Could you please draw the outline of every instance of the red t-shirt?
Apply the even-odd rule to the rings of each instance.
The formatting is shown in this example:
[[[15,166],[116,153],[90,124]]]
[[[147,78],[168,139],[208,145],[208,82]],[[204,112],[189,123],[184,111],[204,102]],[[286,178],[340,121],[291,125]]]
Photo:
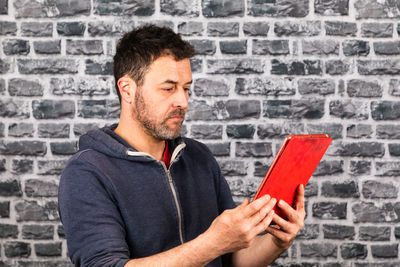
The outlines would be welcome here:
[[[163,161],[165,164],[167,168],[169,168],[171,159],[171,154],[168,147],[168,143],[169,142],[165,141],[165,148],[163,154]]]

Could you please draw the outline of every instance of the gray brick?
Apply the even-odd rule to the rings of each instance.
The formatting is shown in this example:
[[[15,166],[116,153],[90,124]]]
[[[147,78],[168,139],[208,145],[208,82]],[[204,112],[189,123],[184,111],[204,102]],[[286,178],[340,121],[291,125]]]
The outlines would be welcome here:
[[[389,144],[389,152],[391,156],[400,156],[400,144]]]
[[[57,28],[57,33],[62,36],[83,36],[86,29],[86,26],[84,22],[58,22],[57,25],[56,30]]]
[[[323,15],[329,15],[327,16],[336,15],[348,15],[349,13],[349,0],[329,1],[331,0],[315,0],[314,5],[315,13]]]
[[[0,79],[0,94],[3,95],[4,95],[5,89],[6,91],[6,86],[5,81],[4,79]]]
[[[400,227],[395,227],[394,232],[396,239],[400,239]]]
[[[68,141],[64,142],[51,142],[50,144],[50,148],[53,155],[71,155],[77,152],[78,150],[78,143],[75,141]]]
[[[386,227],[366,226],[361,226],[359,230],[359,239],[363,241],[390,241],[391,229],[390,227]]]
[[[321,22],[319,21],[295,21],[297,22],[291,21],[279,21],[274,23],[274,30],[275,34],[279,37],[282,36],[316,36],[320,34],[321,32]]]
[[[382,245],[371,245],[371,252],[373,257],[376,258],[398,258],[399,249],[398,248],[399,244],[384,244]]]
[[[99,55],[103,54],[103,44],[102,40],[70,40],[70,39],[66,41],[66,53],[69,55]]]
[[[26,123],[23,122],[19,123],[14,123],[10,124],[8,129],[9,135],[9,136],[18,137],[33,137],[34,133],[34,128],[32,123]]]
[[[1,59],[0,57],[0,74],[4,74],[7,73],[12,72],[13,68],[13,64],[10,60],[6,59]]]
[[[356,36],[357,32],[357,24],[353,22],[333,21],[326,21],[325,23],[325,27],[326,35],[333,36]],[[333,3],[339,3],[337,2],[330,2]]]
[[[260,139],[270,138],[268,139],[277,138],[282,139],[286,137],[287,135],[292,134],[303,134],[304,132],[304,125],[300,123],[286,123],[282,125],[276,124],[265,123],[257,126],[257,134]]]
[[[119,101],[109,100],[78,100],[78,117],[89,118],[95,118],[112,119],[119,118],[120,106]]]
[[[28,197],[57,197],[58,191],[58,186],[55,182],[49,181],[45,181],[34,179],[30,179],[25,182],[25,192]],[[38,164],[39,170],[38,174],[42,174],[43,168],[43,163],[44,163],[48,164],[49,162],[47,162],[39,161]],[[65,164],[65,161],[49,161],[51,162],[50,163],[55,164],[62,166]],[[52,174],[56,174],[56,172],[52,170]]]
[[[342,138],[343,125],[336,123],[319,123],[317,124],[308,124],[306,125],[304,133],[313,134],[328,134],[334,139]]]
[[[396,162],[376,162],[376,171],[375,175],[378,176],[389,176],[398,177],[400,174],[400,162],[394,161]]]
[[[392,37],[393,35],[393,24],[391,23],[383,23],[371,22],[369,23],[362,23],[361,26],[361,36],[364,37],[383,38]]]
[[[353,219],[353,223],[378,223],[387,222],[396,223],[400,222],[400,202],[392,203],[387,203],[365,202],[357,203],[352,205]]]
[[[271,157],[272,155],[272,144],[270,143],[260,143],[240,142],[236,142],[236,151],[235,156],[238,157]]]
[[[371,261],[371,263],[355,263],[354,267],[396,267],[400,265],[400,261],[381,262],[375,262]]]
[[[252,196],[257,189],[257,186],[258,188],[260,182],[256,179],[249,179],[245,180],[240,178],[235,177],[233,178],[229,178],[227,182],[228,182],[229,187],[232,188],[233,193],[232,195],[234,199],[237,198],[247,198],[252,197]]]
[[[206,121],[213,120],[217,120],[218,118],[217,116],[218,112],[214,107],[203,100],[191,100],[189,104],[189,108],[187,111],[186,115],[186,119],[187,121],[196,120],[208,120]]]
[[[252,53],[255,55],[287,55],[290,53],[289,46],[289,41],[287,40],[261,40],[255,39],[257,40],[253,40],[253,46]]]
[[[11,172],[15,174],[33,173],[33,160],[27,159],[14,159],[12,162],[12,167]]]
[[[2,41],[3,51],[5,55],[25,55],[29,54],[30,50],[30,48],[29,41],[20,39],[6,39]]]
[[[343,259],[365,259],[368,255],[368,250],[366,245],[358,243],[343,243],[345,244],[341,244],[340,247],[341,255]]]
[[[373,42],[375,54],[378,55],[400,55],[400,41],[387,41],[383,42]]]
[[[220,77],[212,77],[208,78],[203,78],[195,79],[194,83],[193,90],[196,96],[228,96],[229,94],[229,85],[228,81],[224,78]]]
[[[211,59],[207,60],[207,73],[212,74],[243,74],[260,73],[264,73],[264,63],[260,59],[246,58],[235,58],[233,59]]]
[[[18,222],[25,221],[35,221],[40,222],[59,221],[59,217],[57,209],[57,203],[53,201],[40,202],[36,201],[30,201],[24,200],[26,201],[18,201],[15,205],[16,217]]]
[[[65,166],[67,162],[66,160],[51,160],[45,161],[39,160],[38,163],[38,170],[37,174],[42,175],[60,175]],[[50,192],[47,193],[51,194]]]
[[[65,239],[65,233],[63,225],[59,225],[57,228],[57,233],[60,239],[61,238]]]
[[[80,136],[86,133],[90,130],[96,130],[100,128],[100,127],[98,124],[94,123],[76,123],[78,124],[74,124],[73,131],[76,137]]]
[[[311,119],[315,119],[323,117],[324,111],[325,99],[302,99],[300,100],[269,100],[263,101],[263,116],[269,118],[281,118],[298,119],[302,118]]]
[[[308,94],[318,94],[323,95],[334,94],[335,92],[335,81],[331,79],[322,79],[306,78],[302,78],[298,80],[298,87],[299,93],[303,95]]]
[[[330,40],[303,40],[302,42],[303,54],[308,55],[318,55],[322,56],[335,55],[339,55],[339,43],[338,41]]]
[[[9,180],[1,180],[0,183],[0,196],[5,197],[17,196],[21,197],[22,195],[21,185],[19,181],[15,180],[7,179]]]
[[[202,22],[190,21],[178,23],[178,33],[184,36],[199,36],[203,35],[203,31],[204,31]]]
[[[73,266],[70,260],[56,260],[52,259],[54,260],[42,261],[18,261],[19,266],[24,267],[44,267],[42,266],[49,267],[73,267]]]
[[[203,124],[205,125],[192,125],[191,130],[191,135],[193,138],[204,139],[222,139],[222,125],[209,125]]]
[[[353,175],[369,175],[371,171],[371,162],[362,160],[358,161],[350,161],[349,172]]]
[[[161,27],[166,27],[171,29],[174,30],[174,22],[170,20],[159,20],[145,21],[140,20],[136,22],[138,27],[143,26],[150,23],[151,24]]]
[[[62,254],[62,244],[61,242],[57,242],[55,243],[35,243],[34,245],[35,251],[37,256],[42,257],[50,257],[61,256]]]
[[[400,80],[396,79],[392,79],[390,80],[389,89],[389,94],[393,96],[400,96]]]
[[[304,226],[299,232],[296,238],[298,240],[308,240],[317,239],[319,235],[319,225],[317,224],[305,224]]]
[[[231,41],[220,41],[220,47],[221,53],[226,54],[246,54],[247,50],[247,40],[235,40]]]
[[[357,63],[358,70],[359,74],[364,75],[393,75],[400,74],[400,60],[392,59],[394,60],[388,59],[386,60],[358,60]]]
[[[40,22],[30,21],[28,22],[22,22],[21,25],[21,34],[22,36],[37,37],[51,37],[53,32],[53,23],[51,22]]]
[[[140,16],[150,16],[154,14],[155,10],[155,4],[154,0],[134,0],[130,1],[114,0],[107,1],[105,0],[94,0],[93,3],[94,14],[102,15],[133,16],[133,15]]]
[[[356,138],[371,138],[373,133],[372,127],[371,125],[363,124],[352,124],[348,126],[346,130],[346,135],[347,137]]]
[[[270,166],[271,165],[266,165],[265,162],[254,161],[254,171],[253,176],[257,177],[261,177],[264,178]]]
[[[398,100],[397,102],[393,101],[372,101],[371,104],[371,115],[374,120],[398,120],[400,117],[400,103]]]
[[[88,31],[89,35],[93,37],[98,36],[106,36],[121,37],[122,34],[131,30],[134,26],[134,22],[129,21],[94,21],[88,23]],[[84,27],[83,30],[84,32]]]
[[[190,60],[192,73],[201,73],[203,69],[203,60],[200,58],[191,58]]]
[[[355,234],[355,227],[353,226],[339,225],[336,224],[332,225],[324,224],[323,227],[323,234],[325,239],[349,240],[354,240]]]
[[[216,50],[216,48],[215,41],[211,40],[203,39],[201,40],[189,40],[190,44],[194,47],[196,55],[211,55],[215,54]]]
[[[301,257],[310,258],[322,259],[331,258],[337,258],[337,245],[335,244],[329,243],[323,242],[325,243],[318,242],[320,243],[302,243],[300,247],[300,249]]]
[[[283,61],[276,59],[272,59],[271,62],[272,67],[271,70],[271,74],[284,75],[318,75],[322,74],[322,65],[320,60],[304,60],[300,61],[296,60],[291,60]]]
[[[36,100],[32,101],[33,116],[37,119],[52,119],[69,118],[73,118],[75,114],[75,105],[74,101],[70,100],[48,100],[44,99],[42,100]]]
[[[317,202],[312,204],[312,213],[313,217],[321,219],[346,219],[347,217],[347,204],[346,202],[342,203],[338,202]]]
[[[294,95],[296,90],[294,82],[292,78],[281,78],[259,77],[252,78],[236,78],[235,93],[242,95],[266,95],[266,96],[270,95],[274,96],[283,95]]]
[[[346,40],[342,43],[343,51],[344,55],[349,56],[366,56],[369,54],[370,50],[369,42],[368,41],[358,40]]]
[[[35,41],[33,42],[34,50],[36,54],[60,54],[61,52],[61,40],[51,40],[47,41]]]
[[[86,95],[90,96],[97,95],[110,95],[110,89],[112,89],[114,85],[114,79],[107,77],[99,77],[95,79],[89,79],[86,77],[78,77],[74,79],[71,77],[67,78],[51,78],[50,83],[50,90],[53,94],[58,95]]]
[[[359,198],[360,196],[359,189],[357,183],[354,181],[335,182],[327,181],[322,183],[321,194],[326,197],[350,198]]]
[[[113,75],[113,65],[112,61],[102,60],[97,60],[87,59],[85,62],[85,74],[102,75]]]
[[[230,154],[230,144],[229,142],[226,142],[222,143],[208,143],[206,144],[208,148],[209,148],[213,155],[217,157],[222,156],[229,156]]]
[[[243,25],[243,31],[246,36],[267,36],[270,28],[269,22],[259,21],[261,22],[244,22]]]
[[[22,236],[24,239],[43,240],[49,240],[53,239],[54,231],[54,226],[52,225],[23,225],[22,230]]]
[[[0,0],[0,14],[8,14],[8,1],[6,0]]]
[[[231,138],[253,138],[255,132],[255,128],[254,125],[248,124],[245,124],[241,125],[227,125],[226,132],[228,137]]]
[[[7,170],[6,165],[6,159],[0,159],[0,172],[5,172]]]
[[[45,142],[37,141],[10,141],[2,140],[4,141],[0,141],[0,154],[7,155],[16,155],[37,156],[42,156],[46,154],[46,146]]]
[[[0,218],[9,218],[10,216],[10,202],[8,201],[4,202],[0,202]]]
[[[29,105],[27,101],[26,101],[3,98],[1,99],[0,100],[0,117],[19,118],[29,118],[30,116],[29,109],[28,111]]]
[[[344,142],[335,142],[328,150],[328,155],[344,156],[357,157],[379,157],[379,158],[383,157],[385,151],[384,144],[376,142],[354,142],[350,143]]]
[[[376,134],[377,138],[382,139],[400,139],[400,125],[377,125],[376,132]]]
[[[382,97],[382,94],[383,90],[381,86],[378,81],[368,81],[356,79],[352,79],[347,82],[347,92],[350,97],[365,97],[369,98],[374,97]]]
[[[242,176],[247,174],[247,171],[248,167],[243,161],[231,160],[222,160],[224,161],[219,161],[219,164],[221,168],[221,171],[222,175],[227,176]]]
[[[259,118],[261,110],[260,104],[258,100],[229,100],[225,102],[219,102],[223,108],[224,114],[226,114],[226,119],[238,119],[255,118]]]
[[[79,62],[73,59],[61,58],[48,58],[46,59],[18,59],[17,61],[18,65],[18,69],[21,74],[74,74],[78,72]]]
[[[81,15],[89,15],[90,13],[91,5],[89,0],[74,0],[68,1],[58,0],[52,1],[50,7],[48,2],[38,2],[34,0],[16,0],[14,2],[15,14],[16,18],[46,18],[61,17]]]
[[[313,174],[313,176],[317,176],[336,175],[344,172],[343,167],[343,161],[341,160],[332,160],[330,161],[326,160],[322,160],[318,165],[316,169]],[[341,190],[340,186],[335,187],[335,185],[331,183],[332,187],[330,189],[328,183],[325,188],[330,191],[334,194],[339,190]]]
[[[11,258],[27,258],[30,256],[31,252],[31,248],[29,243],[16,241],[9,241],[4,243],[4,249],[6,257]]]
[[[42,85],[39,80],[35,79],[33,80],[21,79],[19,78],[9,79],[8,88],[9,94],[12,96],[43,96],[43,93],[44,89]]]
[[[17,29],[17,27],[16,22],[10,21],[0,21],[0,35],[12,35],[12,36],[16,35]],[[1,15],[1,10],[0,13]],[[3,1],[5,0],[2,0]],[[1,7],[1,4],[0,5]],[[1,1],[0,2],[1,3]]]
[[[329,108],[330,114],[331,116],[338,117],[344,119],[349,119],[366,120],[369,118],[369,114],[368,103],[366,102],[349,99],[344,99],[346,100],[334,100],[329,103]]]
[[[227,1],[221,0],[209,1],[203,0],[201,1],[202,7],[202,15],[208,18],[211,17],[224,17],[241,16],[241,18],[244,14],[245,6],[245,0],[237,0]]]
[[[239,34],[239,23],[233,22],[209,22],[207,26],[207,32],[208,36],[227,37],[237,37]]]
[[[4,239],[5,238],[10,238],[17,239],[19,231],[18,232],[18,227],[17,225],[5,224],[1,223],[0,226],[0,238]]]
[[[0,137],[4,137],[5,135],[4,131],[5,129],[5,125],[2,123],[0,123]]]
[[[400,11],[397,5],[397,1],[391,1],[383,0],[385,1],[373,0],[358,0],[354,2],[354,6],[356,10],[356,19],[379,18],[400,18]]]
[[[69,137],[70,125],[66,123],[60,124],[62,123],[40,123],[38,126],[38,136],[41,138],[67,138]]]
[[[285,17],[304,17],[308,15],[309,11],[309,4],[307,0],[291,0],[282,2],[280,1],[269,1],[265,2],[254,0],[248,0],[247,5],[247,14],[253,16],[262,16]]]

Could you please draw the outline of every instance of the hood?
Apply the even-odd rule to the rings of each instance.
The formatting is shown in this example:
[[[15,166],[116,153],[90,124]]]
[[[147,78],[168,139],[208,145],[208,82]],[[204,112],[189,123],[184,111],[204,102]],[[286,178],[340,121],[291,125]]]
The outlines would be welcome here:
[[[119,124],[112,124],[114,125],[104,127],[100,129],[88,131],[88,132],[80,137],[79,142],[79,150],[81,151],[91,149],[111,157],[117,158],[130,159],[134,158],[137,160],[151,161],[155,160],[151,155],[143,152],[139,152],[123,139],[113,131]],[[178,147],[183,148],[184,144],[182,138],[178,137],[178,139],[170,140],[168,144],[171,150],[171,151],[178,152],[173,150]]]

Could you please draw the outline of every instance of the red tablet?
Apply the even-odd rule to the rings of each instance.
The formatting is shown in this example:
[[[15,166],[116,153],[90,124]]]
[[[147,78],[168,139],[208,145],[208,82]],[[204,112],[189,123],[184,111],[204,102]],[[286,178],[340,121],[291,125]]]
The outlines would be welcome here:
[[[311,135],[290,135],[286,137],[260,186],[253,199],[254,200],[268,194],[278,200],[283,200],[293,207],[297,188],[301,183],[305,186],[322,158],[327,149],[332,141],[332,138],[327,134],[315,134]],[[282,217],[286,218],[286,214],[275,205],[275,212]]]

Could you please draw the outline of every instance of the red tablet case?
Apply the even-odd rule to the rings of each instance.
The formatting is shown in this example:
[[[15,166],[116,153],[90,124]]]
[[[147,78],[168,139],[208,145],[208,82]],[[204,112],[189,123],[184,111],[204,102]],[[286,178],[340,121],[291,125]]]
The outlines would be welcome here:
[[[253,200],[257,199],[267,194],[278,200],[283,200],[288,204],[293,206],[297,188],[301,183],[305,186],[322,158],[327,149],[332,141],[332,138],[327,134],[314,134],[312,135],[290,135],[286,137],[259,188]],[[285,213],[275,206],[274,211],[283,218],[286,218]]]

